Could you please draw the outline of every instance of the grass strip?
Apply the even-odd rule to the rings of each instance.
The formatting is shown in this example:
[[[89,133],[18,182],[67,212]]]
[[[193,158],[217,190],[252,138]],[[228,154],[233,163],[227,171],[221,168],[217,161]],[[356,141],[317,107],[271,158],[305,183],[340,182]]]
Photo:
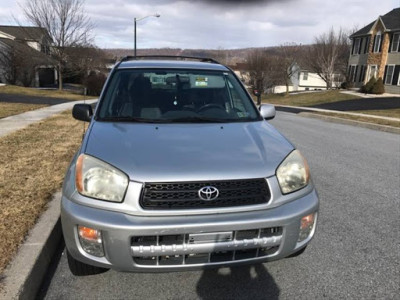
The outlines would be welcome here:
[[[81,143],[82,133],[82,123],[73,119],[69,111],[34,124],[26,128],[0,138],[0,242],[0,274],[15,254],[19,246],[23,241],[29,229],[33,226],[40,215],[44,210],[53,193],[60,189],[68,164]]]
[[[84,96],[83,95],[75,94],[71,92],[63,90],[62,91],[58,90],[46,90],[34,88],[30,88],[11,85],[7,85],[3,86],[0,86],[0,93],[12,94],[16,94],[21,95],[30,96],[49,97],[66,99],[71,100],[82,100]]]
[[[400,118],[400,108],[396,108],[397,109],[374,110],[366,110],[354,111],[352,112],[360,113],[368,115],[383,116],[385,117]]]
[[[49,105],[38,104],[34,104],[14,103],[8,103],[0,102],[0,118],[4,118],[10,116],[37,109],[48,106]]]
[[[337,90],[329,90],[331,91],[313,92],[294,94],[287,94],[289,95],[281,94],[270,94],[262,96],[262,102],[267,103],[281,105],[304,106],[312,106],[320,104],[335,102],[340,101],[352,100],[362,98],[357,96],[341,93]]]

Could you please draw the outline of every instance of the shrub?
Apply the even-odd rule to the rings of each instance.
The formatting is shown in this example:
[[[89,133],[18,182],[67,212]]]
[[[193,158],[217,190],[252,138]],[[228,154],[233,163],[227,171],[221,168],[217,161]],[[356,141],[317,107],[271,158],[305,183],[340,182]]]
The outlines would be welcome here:
[[[341,83],[340,88],[343,89],[349,89],[354,87],[354,84],[352,82],[348,81],[345,81]]]
[[[377,80],[373,77],[371,77],[371,78],[366,84],[361,87],[360,92],[367,93],[371,93],[374,85],[375,85],[376,81]]]
[[[101,73],[91,72],[85,80],[84,83],[85,87],[86,86],[88,95],[96,96],[100,95],[102,89],[106,79],[105,75]]]
[[[381,78],[379,78],[375,83],[372,88],[371,93],[374,94],[383,94],[385,92],[384,88],[383,79]]]

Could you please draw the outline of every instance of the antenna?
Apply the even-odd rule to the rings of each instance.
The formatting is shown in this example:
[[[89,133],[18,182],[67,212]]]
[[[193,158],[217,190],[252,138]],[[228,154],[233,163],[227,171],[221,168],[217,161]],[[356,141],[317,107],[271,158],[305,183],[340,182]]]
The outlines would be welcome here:
[[[85,105],[86,103],[87,88],[85,85],[83,92],[84,96],[83,94],[83,101]],[[85,123],[87,122],[82,122],[83,124],[83,128],[82,141],[84,138],[86,130],[86,126]]]

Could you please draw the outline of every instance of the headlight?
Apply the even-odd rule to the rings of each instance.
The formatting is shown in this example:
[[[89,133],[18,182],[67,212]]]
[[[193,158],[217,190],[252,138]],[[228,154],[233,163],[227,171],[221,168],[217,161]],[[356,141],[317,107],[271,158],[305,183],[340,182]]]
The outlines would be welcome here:
[[[281,190],[283,194],[287,194],[298,190],[304,187],[308,184],[310,176],[309,172],[309,168],[307,162],[298,150],[294,150],[294,151],[290,153],[278,168],[276,173],[277,177]]]
[[[81,154],[77,159],[76,168],[76,174],[75,179],[76,183],[76,187],[79,193],[85,196],[102,200],[117,202],[122,202],[128,185],[128,177],[124,173],[112,166],[100,160],[85,154]]]

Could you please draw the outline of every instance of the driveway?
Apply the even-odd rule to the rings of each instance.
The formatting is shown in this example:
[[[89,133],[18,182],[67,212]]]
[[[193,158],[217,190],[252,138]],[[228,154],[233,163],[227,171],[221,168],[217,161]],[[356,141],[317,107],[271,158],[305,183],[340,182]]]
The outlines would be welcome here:
[[[0,102],[13,103],[17,103],[36,104],[55,105],[68,102],[71,102],[71,100],[58,98],[45,97],[31,96],[14,94],[10,94],[0,93]]]
[[[378,110],[393,109],[400,108],[400,97],[389,97],[385,98],[365,98],[350,100],[327,103],[312,106],[311,107],[331,110],[344,111],[371,110]]]
[[[400,225],[398,200],[400,196],[399,154],[400,142],[399,135],[302,117],[297,115],[278,112],[276,118],[271,123],[289,138],[307,157],[321,201],[317,232],[314,240],[301,256],[260,265],[188,272],[149,274],[108,272],[93,276],[75,277],[69,272],[66,256],[62,245],[38,299],[231,299],[397,299],[400,294],[400,249],[398,229]]]

